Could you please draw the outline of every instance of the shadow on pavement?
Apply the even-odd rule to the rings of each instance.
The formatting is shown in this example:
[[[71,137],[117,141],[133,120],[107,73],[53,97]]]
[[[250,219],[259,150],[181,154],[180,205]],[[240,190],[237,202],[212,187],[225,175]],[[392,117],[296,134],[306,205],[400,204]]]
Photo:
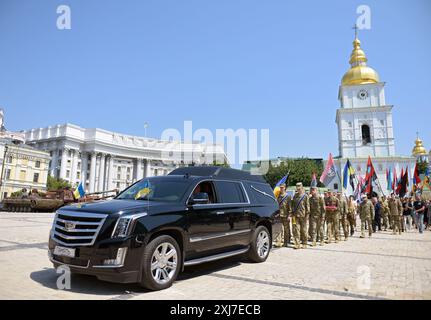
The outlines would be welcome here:
[[[107,282],[99,280],[94,276],[77,274],[73,274],[71,280],[71,289],[65,291],[90,295],[113,296],[120,296],[119,299],[123,299],[122,295],[126,300],[128,295],[149,293],[150,291],[145,289],[138,284],[120,284]],[[223,270],[232,268],[238,266],[242,263],[246,263],[239,256],[194,266],[186,267],[184,271],[178,275],[177,282],[181,282],[190,279],[214,273]],[[57,274],[54,268],[46,268],[42,270],[33,272],[30,274],[30,278],[34,281],[49,289],[57,290],[57,279],[62,274]]]

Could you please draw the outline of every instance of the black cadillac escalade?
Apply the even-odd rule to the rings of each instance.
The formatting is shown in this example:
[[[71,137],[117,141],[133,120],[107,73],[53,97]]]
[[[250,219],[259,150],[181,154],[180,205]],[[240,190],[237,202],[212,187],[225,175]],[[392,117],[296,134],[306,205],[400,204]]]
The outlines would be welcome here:
[[[253,262],[265,262],[271,249],[272,239],[282,231],[278,205],[271,188],[262,177],[237,170],[218,167],[190,167],[176,169],[167,176],[144,178],[126,189],[113,200],[71,205],[62,208],[57,211],[50,234],[49,245],[49,258],[56,268],[60,265],[67,265],[72,272],[93,275],[102,280],[125,283],[138,282],[148,289],[157,290],[169,287],[175,280],[179,272],[185,267],[245,253]]]

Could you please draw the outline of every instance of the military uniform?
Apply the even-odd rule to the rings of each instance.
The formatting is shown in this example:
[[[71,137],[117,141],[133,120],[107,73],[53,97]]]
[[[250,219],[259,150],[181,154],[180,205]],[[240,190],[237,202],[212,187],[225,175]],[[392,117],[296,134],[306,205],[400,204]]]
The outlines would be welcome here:
[[[370,200],[366,198],[366,199],[363,200],[359,206],[359,211],[361,222],[361,238],[365,238],[365,224],[367,223],[368,227],[369,237],[371,237],[373,232],[372,227],[372,222],[374,218],[375,211],[374,206]]]
[[[389,227],[389,219],[390,213],[389,206],[387,200],[382,200],[381,204],[382,206],[382,214],[383,226],[385,232]]]
[[[401,226],[400,219],[402,219],[403,209],[401,201],[398,199],[394,199],[390,198],[388,202],[389,210],[392,222],[392,228],[393,234],[397,233],[401,234]]]
[[[292,214],[292,228],[295,247],[297,250],[300,246],[301,242],[304,249],[307,245],[308,236],[307,231],[307,217],[309,213],[309,198],[305,192],[300,193],[296,192],[291,202],[290,207]]]
[[[347,240],[348,238],[349,231],[348,228],[348,222],[347,218],[348,214],[347,202],[344,196],[341,195],[340,200],[339,198],[340,204],[340,221],[341,227],[343,231],[344,235],[344,239]]]
[[[290,220],[289,216],[290,208],[289,204],[290,204],[291,199],[287,194],[285,191],[284,193],[280,193],[280,194],[277,200],[278,200],[279,205],[280,209],[280,214],[283,226],[283,234],[279,242],[277,243],[281,246],[282,245],[286,246],[290,243],[291,239],[291,235]]]
[[[316,241],[319,241],[322,246],[324,239],[324,232],[325,210],[325,204],[323,198],[317,194],[310,196],[309,200],[310,206],[310,224],[309,222],[310,230],[310,236],[314,247],[316,245]]]
[[[356,226],[356,205],[354,202],[352,205],[348,205],[348,212],[347,216],[350,228],[350,235],[353,236]]]
[[[340,208],[339,200],[333,195],[329,196],[325,198],[326,215],[327,229],[327,233],[328,243],[330,243],[334,236],[335,242],[339,242],[339,206]]]

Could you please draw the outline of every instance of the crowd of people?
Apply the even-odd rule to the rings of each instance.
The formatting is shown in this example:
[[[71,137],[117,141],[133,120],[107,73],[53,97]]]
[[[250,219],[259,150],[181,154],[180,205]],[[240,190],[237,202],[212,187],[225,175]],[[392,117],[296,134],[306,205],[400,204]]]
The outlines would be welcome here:
[[[326,191],[323,196],[319,192],[317,187],[310,187],[310,193],[306,193],[302,183],[297,183],[295,195],[291,196],[287,193],[285,184],[280,184],[280,192],[277,199],[280,207],[280,213],[283,226],[283,233],[275,240],[275,246],[289,246],[293,244],[294,249],[306,248],[309,243],[313,246],[334,242],[339,242],[342,238],[346,241],[355,234],[357,227],[357,221],[360,221],[360,238],[371,237],[375,232],[389,231],[394,235],[400,235],[404,232],[417,232],[422,233],[427,229],[431,229],[431,201],[422,199],[420,194],[401,198],[393,193],[388,197],[370,197],[362,195],[361,200],[357,200],[352,196],[348,197],[340,192]]]

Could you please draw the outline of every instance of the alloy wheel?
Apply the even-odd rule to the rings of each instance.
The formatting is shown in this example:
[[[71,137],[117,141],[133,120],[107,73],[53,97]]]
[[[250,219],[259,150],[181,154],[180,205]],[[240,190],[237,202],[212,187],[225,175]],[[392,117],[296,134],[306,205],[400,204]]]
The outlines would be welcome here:
[[[154,280],[159,284],[164,284],[168,282],[172,279],[175,274],[177,268],[178,262],[178,254],[175,248],[171,243],[167,242],[163,242],[157,247],[152,256],[151,261],[151,273]]]
[[[257,241],[257,246],[256,246],[259,257],[264,258],[268,255],[270,246],[269,236],[267,232],[266,231],[262,231],[258,234]]]

